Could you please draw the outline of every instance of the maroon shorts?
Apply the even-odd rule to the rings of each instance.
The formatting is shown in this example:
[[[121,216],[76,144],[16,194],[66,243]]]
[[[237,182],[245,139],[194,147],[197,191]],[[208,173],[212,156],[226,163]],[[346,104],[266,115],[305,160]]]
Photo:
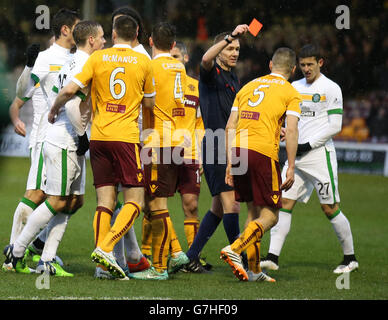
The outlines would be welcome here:
[[[90,158],[94,181],[94,185],[96,188],[104,186],[121,184],[124,187],[144,187],[144,173],[141,167],[140,154],[140,145],[138,144],[116,141],[106,141],[90,140]]]
[[[177,190],[182,194],[194,194],[199,195],[200,191],[200,184],[201,180],[200,175],[199,164],[184,164],[179,165],[178,174],[178,185]]]
[[[241,161],[247,161],[248,165],[248,171],[242,175],[235,175],[233,176],[235,195],[236,200],[240,202],[249,202],[253,201],[254,206],[267,206],[279,209],[282,207],[280,185],[281,187],[281,173],[279,163],[268,157],[252,150],[248,150],[247,155],[248,159],[241,159]],[[236,153],[237,157],[240,157],[240,152],[239,148],[236,148]]]
[[[145,162],[144,167],[145,180],[146,190],[151,197],[172,197],[177,190],[179,169],[180,165],[175,163],[173,154],[183,155],[183,149],[179,147],[169,147],[165,148],[145,148],[142,153],[147,154],[147,159],[151,159],[152,150],[154,151],[155,157],[152,158],[152,163]]]

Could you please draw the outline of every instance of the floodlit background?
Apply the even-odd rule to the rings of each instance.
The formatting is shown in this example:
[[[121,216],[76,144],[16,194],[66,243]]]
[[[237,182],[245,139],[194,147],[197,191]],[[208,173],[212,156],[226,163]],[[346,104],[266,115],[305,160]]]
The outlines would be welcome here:
[[[274,50],[280,46],[289,46],[297,51],[303,44],[316,40],[321,46],[326,60],[322,71],[341,86],[344,96],[344,131],[336,138],[343,140],[388,142],[388,128],[385,124],[388,116],[388,42],[387,25],[388,1],[276,1],[240,0],[221,1],[145,0],[65,0],[53,1],[19,0],[0,0],[0,38],[1,106],[0,112],[3,126],[8,120],[8,107],[14,96],[16,80],[20,74],[25,62],[24,52],[28,45],[35,42],[40,43],[42,49],[47,46],[47,42],[51,35],[49,30],[38,30],[34,24],[39,15],[35,11],[38,5],[47,5],[52,16],[62,7],[78,10],[83,18],[96,20],[103,25],[109,47],[111,31],[111,14],[118,6],[129,5],[138,10],[144,20],[146,35],[143,44],[147,46],[147,38],[154,23],[166,19],[177,27],[178,39],[184,40],[188,47],[191,55],[191,60],[188,65],[188,74],[198,78],[199,63],[202,55],[211,44],[213,37],[220,32],[233,29],[237,24],[248,23],[255,17],[264,25],[257,38],[247,34],[242,40],[241,54],[237,72],[243,84],[268,72],[268,62]],[[350,29],[336,29],[336,19],[341,15],[336,13],[337,5],[348,5],[350,16]],[[299,72],[295,78],[301,77]]]

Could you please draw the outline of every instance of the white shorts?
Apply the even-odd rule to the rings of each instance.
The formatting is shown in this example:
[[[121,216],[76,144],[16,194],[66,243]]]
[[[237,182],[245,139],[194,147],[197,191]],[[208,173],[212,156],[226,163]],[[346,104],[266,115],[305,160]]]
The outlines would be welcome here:
[[[42,142],[37,142],[30,150],[30,168],[27,180],[26,190],[40,190],[45,191],[46,187],[46,170],[43,158]]]
[[[70,151],[59,147],[45,141],[43,148],[44,161],[46,166],[47,181],[46,184],[46,194],[57,196],[82,195],[85,193],[85,181],[86,169],[85,156],[77,156],[76,151]]]
[[[338,185],[337,162],[336,153],[334,148],[329,150],[325,147],[320,147],[310,151],[295,161],[295,181],[292,187],[287,191],[282,191],[282,197],[287,199],[296,200],[300,202],[307,203],[311,195],[314,188],[315,188],[320,204],[332,204],[341,202],[338,190]],[[288,166],[288,162],[286,162],[282,172],[282,180],[284,181],[286,177],[286,173]]]

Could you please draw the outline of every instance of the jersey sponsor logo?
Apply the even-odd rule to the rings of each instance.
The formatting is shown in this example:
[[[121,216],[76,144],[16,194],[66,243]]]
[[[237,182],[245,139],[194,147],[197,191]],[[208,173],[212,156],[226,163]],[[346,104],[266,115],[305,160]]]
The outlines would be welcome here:
[[[107,103],[106,110],[107,112],[118,113],[125,113],[126,107],[125,105],[121,105],[115,104]]]
[[[143,180],[143,174],[141,173],[137,173],[137,177],[139,183],[140,182]]]
[[[172,69],[176,69],[180,70],[183,69],[183,65],[180,63],[163,63],[162,66],[163,69],[167,70]]]
[[[304,117],[315,117],[315,111],[310,110],[308,107],[302,107],[301,110],[301,116]]]
[[[130,63],[137,64],[137,57],[131,56],[122,56],[115,54],[112,55],[104,54],[102,57],[103,62],[115,62]]]
[[[245,110],[241,112],[241,114],[240,118],[242,119],[259,120],[260,114],[259,112],[247,111],[246,112]]]
[[[188,107],[197,108],[197,107],[199,103],[199,98],[197,96],[189,95],[185,95],[184,103],[185,107]]]
[[[279,200],[279,196],[277,195],[272,195],[271,197],[275,205],[276,204],[277,204]]]
[[[185,116],[185,109],[183,108],[174,108],[172,111],[172,115],[173,117],[178,116]]]

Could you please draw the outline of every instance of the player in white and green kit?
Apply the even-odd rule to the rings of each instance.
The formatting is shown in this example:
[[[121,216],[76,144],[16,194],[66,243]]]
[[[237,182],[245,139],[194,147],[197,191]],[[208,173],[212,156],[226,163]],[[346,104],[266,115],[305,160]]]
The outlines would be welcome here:
[[[324,62],[316,45],[306,45],[301,50],[299,56],[299,65],[304,76],[305,77],[291,84],[302,94],[301,116],[298,127],[299,131],[298,150],[295,165],[295,181],[291,189],[282,193],[283,208],[280,209],[278,222],[271,230],[271,236],[270,245],[267,257],[261,261],[261,267],[268,270],[278,270],[278,258],[291,226],[291,214],[296,202],[307,203],[315,188],[322,209],[331,223],[342,247],[344,257],[340,265],[335,268],[334,273],[350,272],[359,268],[354,252],[353,241],[350,224],[340,208],[340,196],[338,190],[337,162],[336,153],[332,137],[341,131],[342,122],[343,104],[342,92],[339,86],[319,71]],[[284,176],[288,166],[286,162],[281,175]]]
[[[72,33],[74,27],[79,20],[77,13],[66,9],[61,9],[54,17],[52,21],[52,28],[54,33],[55,39],[54,43],[46,50],[39,53],[32,70],[25,70],[31,73],[31,82],[24,81],[19,85],[19,89],[24,92],[23,96],[27,98],[32,97],[32,101],[34,109],[34,121],[33,130],[36,132],[34,149],[39,156],[34,159],[39,159],[36,165],[32,164],[27,185],[27,189],[37,190],[43,193],[41,203],[36,203],[36,208],[29,216],[26,225],[13,243],[5,248],[4,252],[6,260],[10,260],[16,272],[26,272],[28,269],[25,264],[23,257],[26,248],[35,237],[41,228],[47,224],[43,224],[36,230],[32,230],[29,226],[36,225],[36,219],[40,216],[35,213],[42,209],[42,205],[47,207],[47,200],[43,202],[46,197],[45,188],[43,190],[42,183],[46,180],[45,173],[46,162],[44,159],[43,149],[48,123],[47,119],[48,111],[55,95],[52,91],[52,87],[56,83],[60,69],[72,56],[70,51],[74,44]],[[54,253],[53,259],[55,259],[55,255],[58,244],[58,235],[62,232],[53,224],[49,224],[49,232],[44,247],[43,251]],[[39,173],[34,176],[34,171]]]

